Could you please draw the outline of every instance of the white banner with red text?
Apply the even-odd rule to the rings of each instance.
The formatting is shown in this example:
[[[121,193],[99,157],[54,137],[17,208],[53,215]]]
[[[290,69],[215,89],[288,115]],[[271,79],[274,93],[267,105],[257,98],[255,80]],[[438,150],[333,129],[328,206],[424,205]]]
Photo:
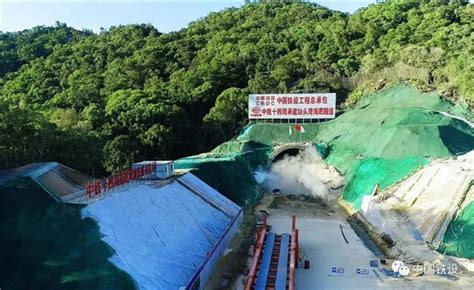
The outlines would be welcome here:
[[[248,101],[248,113],[249,119],[330,119],[335,118],[336,108],[336,93],[322,93],[320,94],[250,94]]]

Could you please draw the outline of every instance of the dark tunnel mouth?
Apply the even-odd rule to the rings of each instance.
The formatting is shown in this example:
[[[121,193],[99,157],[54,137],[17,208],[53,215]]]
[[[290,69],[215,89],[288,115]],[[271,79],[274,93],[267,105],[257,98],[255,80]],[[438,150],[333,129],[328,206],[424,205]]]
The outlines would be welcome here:
[[[296,156],[302,151],[304,151],[300,148],[289,148],[279,153],[272,159],[272,163],[278,162],[279,161],[285,158],[285,156]]]

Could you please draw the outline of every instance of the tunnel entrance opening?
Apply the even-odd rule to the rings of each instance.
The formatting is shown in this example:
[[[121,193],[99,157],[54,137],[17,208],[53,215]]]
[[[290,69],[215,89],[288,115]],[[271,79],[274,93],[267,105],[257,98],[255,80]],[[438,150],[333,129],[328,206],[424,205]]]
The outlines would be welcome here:
[[[286,156],[295,156],[299,154],[300,152],[304,151],[313,147],[313,144],[307,143],[286,143],[288,144],[283,144],[274,148],[274,150],[269,158],[269,163],[266,165],[269,167],[274,163],[281,160]]]
[[[272,163],[278,162],[279,161],[283,159],[287,156],[296,156],[303,150],[299,148],[289,148],[279,153],[273,158]]]

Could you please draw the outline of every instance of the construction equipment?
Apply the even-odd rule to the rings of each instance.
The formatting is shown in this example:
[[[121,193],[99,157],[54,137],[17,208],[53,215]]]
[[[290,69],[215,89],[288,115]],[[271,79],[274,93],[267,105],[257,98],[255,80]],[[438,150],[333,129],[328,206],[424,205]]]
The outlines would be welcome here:
[[[297,266],[298,256],[298,231],[296,228],[296,217],[292,215],[292,227],[291,234],[284,233],[282,234],[277,234],[269,230],[266,215],[263,215],[263,221],[262,225],[258,227],[253,259],[245,286],[245,290],[249,290],[253,289],[258,290],[269,289],[280,290],[295,290],[295,270]]]

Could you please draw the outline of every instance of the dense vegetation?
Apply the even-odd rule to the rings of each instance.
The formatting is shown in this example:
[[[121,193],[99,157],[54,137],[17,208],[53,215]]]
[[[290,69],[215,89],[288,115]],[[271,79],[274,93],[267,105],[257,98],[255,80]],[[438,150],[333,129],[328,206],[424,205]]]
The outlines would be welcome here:
[[[400,79],[407,78],[425,86],[444,91],[454,99],[463,99],[472,104],[474,99],[473,79],[474,51],[472,28],[473,7],[463,1],[394,1],[365,7],[352,15],[332,11],[310,3],[255,3],[209,15],[177,32],[162,34],[150,25],[132,25],[113,27],[98,34],[76,30],[59,23],[54,27],[38,27],[18,33],[0,33],[0,169],[37,161],[55,160],[96,175],[125,168],[134,160],[175,158],[204,151],[229,138],[246,122],[246,95],[250,92],[337,92],[340,102],[347,98],[348,102],[356,102],[359,90],[368,86],[381,77]]]

